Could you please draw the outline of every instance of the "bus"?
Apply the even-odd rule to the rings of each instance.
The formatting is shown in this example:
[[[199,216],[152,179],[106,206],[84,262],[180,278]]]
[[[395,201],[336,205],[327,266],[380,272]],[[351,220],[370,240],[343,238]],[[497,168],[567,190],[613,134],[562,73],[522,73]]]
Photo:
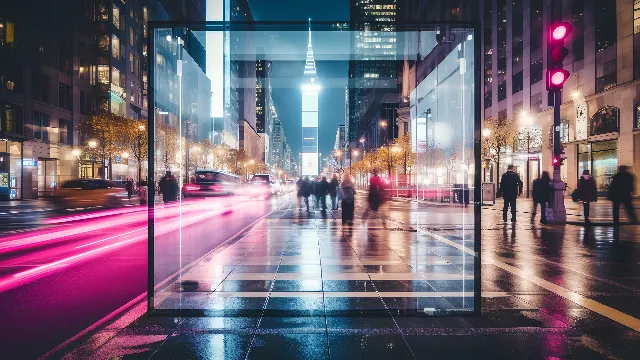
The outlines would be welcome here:
[[[182,193],[183,197],[207,196],[228,195],[234,195],[239,191],[241,183],[240,179],[237,175],[215,170],[197,170],[190,183],[183,186]]]

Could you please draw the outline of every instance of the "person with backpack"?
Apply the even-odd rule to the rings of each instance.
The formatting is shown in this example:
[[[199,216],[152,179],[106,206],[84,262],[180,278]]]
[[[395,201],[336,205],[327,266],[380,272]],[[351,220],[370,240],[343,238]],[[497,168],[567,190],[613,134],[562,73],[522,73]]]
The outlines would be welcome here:
[[[346,174],[345,174],[340,185],[340,192],[342,200],[341,202],[342,212],[342,224],[353,224],[354,211],[355,207],[355,195],[356,191],[353,183],[350,177]]]
[[[583,208],[585,221],[586,225],[590,223],[590,202],[597,202],[597,187],[595,181],[591,175],[589,170],[585,169],[582,175],[578,180],[577,189],[579,196],[579,200],[583,202]]]
[[[533,181],[533,185],[532,186],[533,190],[532,195],[534,204],[532,213],[531,218],[532,222],[534,221],[536,216],[538,205],[540,205],[541,211],[541,223],[546,225],[547,221],[546,214],[547,203],[550,202],[551,190],[550,186],[551,182],[550,176],[547,171],[543,171],[542,176]]]

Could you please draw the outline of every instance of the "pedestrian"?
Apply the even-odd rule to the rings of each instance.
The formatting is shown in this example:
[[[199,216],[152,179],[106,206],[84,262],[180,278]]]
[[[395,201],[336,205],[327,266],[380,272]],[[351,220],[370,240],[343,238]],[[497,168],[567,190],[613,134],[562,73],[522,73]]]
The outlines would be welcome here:
[[[356,191],[353,183],[350,177],[346,174],[345,174],[340,185],[340,192],[342,200],[341,202],[342,212],[342,224],[348,224],[352,226],[353,222],[355,203],[355,195]]]
[[[336,210],[338,209],[336,200],[338,191],[339,183],[337,177],[334,173],[333,177],[329,183],[329,194],[331,198],[332,210]]]
[[[579,198],[583,203],[583,208],[585,221],[586,225],[590,223],[590,202],[597,202],[597,189],[595,181],[591,175],[589,170],[585,169],[582,174],[578,181],[577,188],[579,194]]]
[[[543,171],[541,177],[534,180],[532,185],[533,191],[532,195],[534,204],[531,219],[533,223],[537,212],[538,205],[540,205],[541,213],[541,223],[545,224],[547,223],[546,212],[547,205],[550,201],[551,191],[550,187],[551,183],[550,175],[547,171]]]
[[[320,181],[318,185],[317,192],[319,199],[321,210],[322,212],[326,212],[327,206],[326,201],[326,197],[329,191],[329,183],[326,178],[327,177],[323,176]]]
[[[629,171],[629,167],[621,164],[617,173],[613,177],[610,186],[608,197],[613,203],[613,217],[614,225],[619,226],[619,213],[620,205],[623,204],[628,215],[629,219],[633,224],[637,223],[637,219],[632,202],[632,196],[635,186],[635,180],[633,175]]]
[[[127,179],[125,182],[125,188],[127,192],[128,196],[128,200],[131,200],[131,197],[133,193],[133,183],[132,179]]]
[[[304,182],[302,178],[299,178],[296,182],[296,193],[298,201],[298,205],[299,209],[302,209],[302,200],[304,196]]]
[[[148,187],[147,181],[143,180],[139,182],[138,187],[139,191],[138,192],[140,203],[142,205],[147,204],[148,200],[147,195],[147,185]]]
[[[512,223],[516,223],[516,197],[522,194],[523,184],[519,175],[514,170],[513,165],[508,165],[507,170],[502,176],[500,181],[499,190],[502,195],[504,201],[503,210],[503,222],[507,223],[507,214],[510,206],[511,210],[511,219]]]
[[[302,195],[304,198],[304,202],[306,205],[307,212],[309,212],[310,211],[309,206],[309,198],[312,192],[312,182],[309,181],[308,177],[305,177],[302,184]]]
[[[385,229],[386,229],[386,223],[384,219],[379,215],[379,209],[382,204],[384,200],[384,187],[382,178],[378,174],[377,170],[375,169],[372,171],[373,175],[370,179],[369,183],[368,206],[363,216],[364,219],[367,219],[370,212],[373,212],[376,218],[380,218],[382,222]]]
[[[160,193],[161,192],[163,196],[163,201],[166,203],[177,200],[178,187],[178,183],[176,179],[172,174],[171,171],[166,171],[165,175],[161,179],[159,182]]]

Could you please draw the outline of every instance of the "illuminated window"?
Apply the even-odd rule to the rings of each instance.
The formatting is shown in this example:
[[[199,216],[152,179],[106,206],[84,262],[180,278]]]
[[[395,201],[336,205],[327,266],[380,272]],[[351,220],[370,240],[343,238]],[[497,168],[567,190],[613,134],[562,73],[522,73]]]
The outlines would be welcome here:
[[[109,66],[107,65],[98,65],[97,68],[97,78],[99,83],[104,84],[109,84]]]
[[[109,36],[105,34],[106,35],[103,35],[99,36],[98,41],[98,46],[104,53],[108,53],[109,51]]]
[[[134,46],[134,35],[135,35],[133,27],[130,27],[129,31],[129,35],[130,45],[133,46]]]
[[[120,9],[116,6],[114,6],[113,9],[113,23],[116,28],[120,29]]]
[[[112,73],[112,84],[118,86],[120,86],[120,74],[119,70],[114,67],[113,66]]]
[[[121,55],[120,50],[120,44],[119,39],[116,35],[112,35],[112,53],[114,58],[116,59],[120,59]]]

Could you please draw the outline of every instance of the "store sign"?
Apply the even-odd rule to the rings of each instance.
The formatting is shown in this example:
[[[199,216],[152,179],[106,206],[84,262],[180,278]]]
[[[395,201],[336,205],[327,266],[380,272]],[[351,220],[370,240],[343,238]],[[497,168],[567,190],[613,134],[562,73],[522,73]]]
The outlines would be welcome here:
[[[17,166],[30,167],[36,167],[37,165],[37,161],[32,159],[25,159],[21,160],[17,160]]]
[[[582,140],[587,139],[588,129],[587,106],[587,102],[577,103],[575,108],[576,110],[576,140]]]
[[[528,159],[531,160],[539,160],[539,156],[535,155],[536,156],[529,156]]]

